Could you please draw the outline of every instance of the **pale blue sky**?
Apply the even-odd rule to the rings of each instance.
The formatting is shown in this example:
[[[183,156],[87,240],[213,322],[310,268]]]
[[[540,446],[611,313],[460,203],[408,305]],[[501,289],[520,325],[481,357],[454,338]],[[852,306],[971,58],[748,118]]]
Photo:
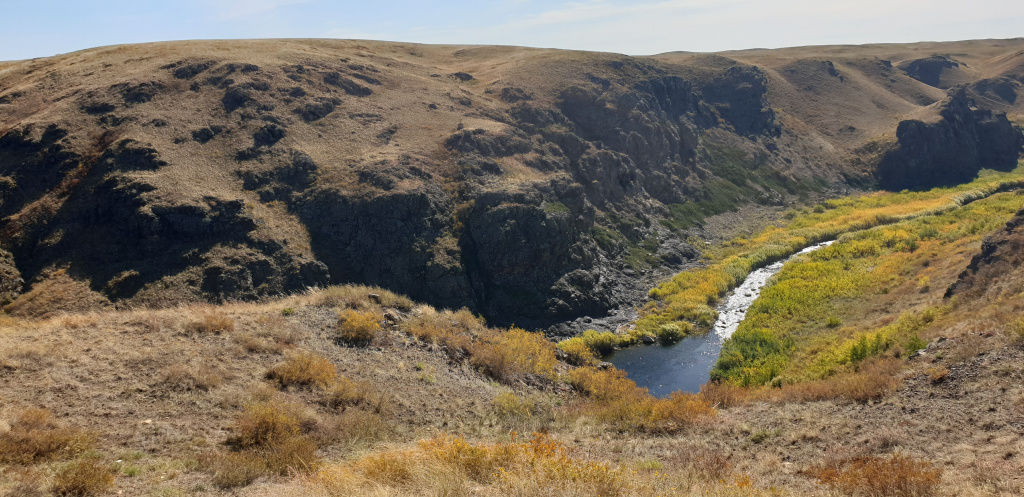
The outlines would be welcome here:
[[[332,1],[328,0],[186,0],[170,1],[118,0],[77,1],[39,0],[0,0],[0,61],[46,56],[104,45],[169,40],[227,38],[355,38],[430,43],[518,45],[608,51],[639,55],[676,51],[715,51],[745,48],[848,43],[933,41],[1024,37],[1024,0],[587,0],[565,1],[514,0],[433,2],[401,0]]]

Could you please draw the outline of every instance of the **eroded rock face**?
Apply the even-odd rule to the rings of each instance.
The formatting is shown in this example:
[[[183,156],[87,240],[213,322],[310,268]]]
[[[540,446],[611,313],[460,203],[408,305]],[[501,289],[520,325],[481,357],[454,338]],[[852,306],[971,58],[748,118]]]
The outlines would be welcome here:
[[[982,167],[1008,171],[1015,168],[1024,144],[1024,134],[1008,121],[1005,114],[994,114],[991,110],[975,108],[963,88],[952,90],[943,105],[940,122],[930,124],[915,120],[900,121],[897,130],[898,147],[884,155],[878,167],[879,182],[884,189],[897,190],[958,184],[972,180]]]

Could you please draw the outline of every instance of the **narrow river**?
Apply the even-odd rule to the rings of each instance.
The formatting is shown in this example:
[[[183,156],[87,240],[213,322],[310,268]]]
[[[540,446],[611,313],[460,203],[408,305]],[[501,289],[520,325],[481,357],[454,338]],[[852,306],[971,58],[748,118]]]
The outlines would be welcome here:
[[[616,351],[604,359],[624,371],[640,386],[648,388],[653,395],[664,396],[679,390],[686,392],[698,392],[701,385],[708,381],[710,372],[718,358],[724,341],[734,333],[745,316],[749,307],[758,296],[770,277],[776,273],[792,258],[830,245],[832,240],[808,247],[787,259],[753,271],[741,285],[732,291],[718,308],[719,316],[711,331],[702,335],[692,335],[670,346],[650,345],[640,345]]]

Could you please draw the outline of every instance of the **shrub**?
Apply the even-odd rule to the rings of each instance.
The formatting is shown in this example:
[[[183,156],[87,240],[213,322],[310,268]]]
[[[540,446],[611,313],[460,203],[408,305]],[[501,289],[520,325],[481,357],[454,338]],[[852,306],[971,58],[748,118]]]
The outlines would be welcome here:
[[[284,440],[300,435],[302,422],[301,413],[296,405],[263,402],[246,406],[244,410],[236,419],[231,428],[233,435],[229,437],[226,443],[233,448],[240,449],[269,446],[278,441]]]
[[[619,342],[619,337],[615,334],[609,331],[601,332],[595,330],[589,329],[582,334],[582,339],[589,348],[597,354],[604,355],[611,353]]]
[[[460,359],[469,353],[473,340],[479,336],[488,332],[484,324],[467,309],[463,308],[458,311],[436,311],[428,306],[418,309],[419,315],[403,323],[403,330],[413,336],[423,341],[435,343],[445,346],[449,355]]]
[[[539,333],[533,333],[514,327],[507,331],[495,333],[480,340],[471,347],[471,362],[482,369],[489,375],[500,380],[509,381],[527,374],[551,377],[554,373],[554,366],[556,362],[555,345]]]
[[[1006,325],[1005,331],[1007,336],[1014,345],[1024,345],[1024,318],[1019,318]]]
[[[185,332],[190,335],[213,334],[219,334],[234,331],[235,324],[232,318],[220,312],[204,312],[199,318],[186,324],[185,328]]]
[[[96,457],[88,457],[69,463],[58,470],[55,475],[51,489],[55,495],[63,497],[84,497],[102,494],[113,485],[114,478],[109,465],[105,464]]]
[[[667,344],[674,343],[680,340],[686,336],[692,328],[692,324],[687,322],[675,322],[661,325],[658,330],[657,335],[661,342]]]
[[[809,472],[818,479],[819,483],[826,484],[848,495],[870,497],[926,497],[935,495],[941,479],[941,470],[926,462],[901,454],[896,454],[890,457],[868,456],[841,460],[831,465],[812,468]]]
[[[0,462],[7,464],[28,464],[77,454],[92,447],[96,441],[96,435],[89,431],[59,426],[49,411],[42,409],[27,409],[19,414],[12,424],[10,430],[0,435]]]
[[[305,472],[315,469],[317,462],[315,455],[317,447],[311,438],[303,433],[312,431],[316,426],[316,421],[305,415],[300,405],[264,402],[249,405],[236,419],[231,428],[233,434],[225,442],[233,451],[208,454],[202,458],[205,470],[213,476],[214,483],[219,487],[228,488],[247,485],[260,476],[267,474],[285,475],[292,471]]]
[[[339,314],[340,321],[339,325],[341,341],[356,346],[365,346],[371,343],[377,335],[381,328],[379,322],[379,315],[370,311],[362,312],[350,309],[347,309]]]
[[[593,350],[588,346],[582,337],[573,337],[562,341],[557,344],[558,349],[565,353],[568,361],[572,364],[580,366],[591,365],[597,362],[597,356]]]
[[[308,351],[300,351],[289,356],[285,361],[274,366],[266,374],[268,379],[276,380],[281,388],[286,388],[291,386],[324,388],[332,384],[337,376],[337,371],[334,365],[324,356]]]

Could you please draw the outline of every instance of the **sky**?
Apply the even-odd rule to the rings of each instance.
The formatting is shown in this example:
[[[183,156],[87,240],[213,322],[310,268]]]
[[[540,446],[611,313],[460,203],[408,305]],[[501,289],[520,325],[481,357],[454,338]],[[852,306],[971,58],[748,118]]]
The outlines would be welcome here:
[[[409,0],[184,0],[162,1],[130,0],[0,0],[0,60],[26,59],[115,44],[194,39],[279,38],[369,39],[423,43],[516,45],[615,52],[641,56],[672,51],[712,51],[809,45],[905,42],[1024,37],[1024,0],[582,0],[570,1],[514,0],[433,2]]]

